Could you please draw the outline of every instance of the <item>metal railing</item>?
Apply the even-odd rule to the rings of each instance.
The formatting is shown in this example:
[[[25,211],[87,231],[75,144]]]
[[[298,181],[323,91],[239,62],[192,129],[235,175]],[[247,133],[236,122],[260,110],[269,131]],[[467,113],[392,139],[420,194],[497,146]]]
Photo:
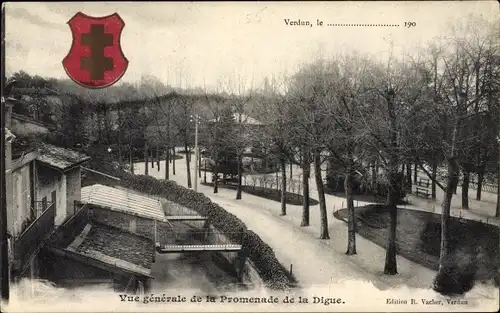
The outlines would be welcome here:
[[[30,223],[22,233],[14,239],[14,260],[16,268],[24,268],[33,255],[45,241],[54,229],[54,222],[56,211],[55,203],[51,203],[32,223]]]

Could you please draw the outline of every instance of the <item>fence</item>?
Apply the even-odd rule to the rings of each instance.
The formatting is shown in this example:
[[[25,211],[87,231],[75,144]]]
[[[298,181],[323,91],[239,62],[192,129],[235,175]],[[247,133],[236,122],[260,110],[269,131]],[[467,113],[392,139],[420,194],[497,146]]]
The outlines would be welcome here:
[[[253,175],[249,177],[243,176],[242,180],[242,184],[251,188],[255,188],[256,187],[273,189],[280,193],[282,185],[281,174],[277,178],[275,174],[267,174],[269,175],[264,175],[256,176],[258,175]],[[294,194],[301,195],[303,191],[303,187],[302,180],[298,179],[291,179],[287,175],[286,187],[286,191]]]
[[[496,194],[498,191],[498,189],[497,185],[485,183],[483,183],[482,186],[482,191],[486,191],[487,192]],[[478,183],[474,181],[470,181],[469,186],[470,189],[474,189],[477,190],[478,188]],[[459,184],[462,185],[462,184],[463,183]]]

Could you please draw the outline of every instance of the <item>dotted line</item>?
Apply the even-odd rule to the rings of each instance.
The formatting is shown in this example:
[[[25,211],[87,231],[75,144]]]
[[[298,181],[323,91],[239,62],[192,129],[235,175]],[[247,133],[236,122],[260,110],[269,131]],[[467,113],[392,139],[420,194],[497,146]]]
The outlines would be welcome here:
[[[326,24],[327,26],[336,27],[398,27],[401,25],[397,24]]]

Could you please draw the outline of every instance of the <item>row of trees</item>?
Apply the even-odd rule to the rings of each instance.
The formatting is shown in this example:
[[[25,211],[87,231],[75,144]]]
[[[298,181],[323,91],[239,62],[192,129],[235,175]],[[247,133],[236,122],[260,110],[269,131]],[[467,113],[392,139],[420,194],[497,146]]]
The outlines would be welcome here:
[[[450,237],[448,224],[452,198],[462,173],[462,207],[469,209],[468,188],[471,173],[476,172],[481,180],[488,165],[497,163],[497,178],[500,170],[498,164],[500,145],[500,52],[498,44],[499,33],[498,24],[489,24],[482,20],[472,19],[465,29],[456,29],[453,37],[436,39],[424,52],[398,59],[392,56],[384,62],[359,54],[341,55],[304,65],[298,73],[280,82],[282,91],[275,92],[273,105],[265,102],[262,117],[271,128],[268,135],[275,140],[278,154],[283,157],[296,147],[302,152],[304,183],[307,179],[309,162],[313,164],[320,204],[321,220],[320,238],[329,238],[323,182],[320,169],[322,152],[326,151],[344,173],[348,213],[348,241],[347,254],[355,254],[355,224],[352,185],[355,168],[371,168],[375,162],[384,170],[388,190],[387,203],[390,214],[390,228],[384,273],[397,274],[396,253],[397,203],[404,185],[404,169],[416,163],[445,194],[442,213],[442,237],[439,272],[435,284],[436,290],[443,290],[450,279],[452,263],[448,241]],[[440,182],[436,174],[441,164],[447,169],[446,182]],[[308,208],[305,202],[302,225],[308,225]],[[496,216],[500,216],[497,199]]]

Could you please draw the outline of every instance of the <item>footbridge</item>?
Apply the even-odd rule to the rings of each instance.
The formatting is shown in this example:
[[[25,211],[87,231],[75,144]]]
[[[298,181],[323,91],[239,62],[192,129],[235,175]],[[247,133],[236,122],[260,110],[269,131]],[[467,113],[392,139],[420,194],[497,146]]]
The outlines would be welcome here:
[[[227,252],[241,252],[243,242],[244,232],[223,232],[207,227],[200,229],[185,227],[172,227],[171,223],[157,223],[156,249],[158,253],[171,253],[194,252],[208,251]]]

